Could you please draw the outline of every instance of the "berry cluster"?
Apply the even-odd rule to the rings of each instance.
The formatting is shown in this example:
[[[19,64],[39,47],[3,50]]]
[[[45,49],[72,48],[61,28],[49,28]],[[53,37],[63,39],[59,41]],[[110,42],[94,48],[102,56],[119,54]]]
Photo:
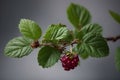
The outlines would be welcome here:
[[[62,56],[60,60],[62,63],[62,67],[63,65],[64,70],[69,71],[70,69],[74,69],[78,64],[79,63],[79,59],[78,55],[74,54],[70,55],[72,54],[66,55],[66,54]]]

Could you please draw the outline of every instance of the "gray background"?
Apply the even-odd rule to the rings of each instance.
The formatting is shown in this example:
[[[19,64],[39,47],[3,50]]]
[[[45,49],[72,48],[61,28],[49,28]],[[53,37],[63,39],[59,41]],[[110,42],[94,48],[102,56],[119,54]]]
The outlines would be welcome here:
[[[116,42],[115,43],[111,42],[108,43],[110,48],[110,55],[107,57],[98,59],[96,58],[90,58],[86,60],[81,60],[81,65],[75,69],[68,72],[64,71],[62,67],[61,68],[61,63],[59,62],[52,67],[47,69],[44,69],[39,66],[37,62],[37,49],[28,56],[18,59],[10,58],[3,55],[3,50],[5,46],[5,45],[9,40],[13,38],[22,35],[19,33],[18,26],[19,20],[22,18],[26,18],[34,20],[40,25],[44,33],[47,26],[53,23],[61,23],[65,24],[70,28],[72,28],[71,25],[67,19],[66,14],[66,9],[68,5],[72,2],[83,5],[91,12],[92,18],[92,23],[98,23],[104,28],[103,35],[106,37],[110,36],[114,36],[120,34],[120,25],[115,22],[108,13],[109,8],[110,9],[120,13],[119,4],[120,6],[120,0],[0,0],[0,80],[120,80],[120,73],[115,69],[114,60],[115,49],[120,45],[120,40]]]

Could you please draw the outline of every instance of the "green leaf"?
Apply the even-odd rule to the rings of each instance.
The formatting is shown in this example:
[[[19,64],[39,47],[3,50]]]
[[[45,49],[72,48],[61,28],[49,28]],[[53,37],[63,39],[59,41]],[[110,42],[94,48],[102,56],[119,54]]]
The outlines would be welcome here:
[[[120,47],[118,47],[117,52],[115,56],[115,64],[118,71],[120,71]]]
[[[79,30],[79,29],[89,23],[91,19],[91,16],[89,12],[85,7],[72,3],[71,3],[67,10],[67,16],[69,20],[74,27]]]
[[[89,55],[88,53],[83,53],[79,52],[79,51],[76,46],[73,48],[73,52],[77,53],[78,54],[79,54],[82,59],[86,59],[90,56]]]
[[[84,35],[81,41],[82,42],[78,44],[77,47],[79,51],[79,53],[83,53],[88,54],[92,57],[103,57],[108,56],[109,52],[109,50],[106,40],[101,36],[97,36],[99,35],[89,33],[89,34]]]
[[[30,45],[32,41],[32,40],[29,39],[24,37],[19,37],[15,38],[9,41],[4,50],[4,54],[10,57],[19,58],[24,57],[22,56],[26,56],[31,53],[32,49],[33,50]]]
[[[23,35],[26,37],[27,37],[34,40],[38,40],[41,36],[42,32],[41,29],[38,24],[31,20],[25,19],[21,19],[20,22],[19,27],[20,31],[22,34]]]
[[[82,59],[87,59],[89,56],[89,54],[85,53],[81,53],[80,56]]]
[[[84,34],[84,35],[88,33],[96,34],[97,35],[101,35],[102,33],[102,27],[98,24],[88,24],[81,29],[81,30]]]
[[[70,42],[73,41],[74,37],[73,35],[73,31],[68,31],[68,32],[67,36],[63,39],[58,42],[61,44],[66,43],[70,44],[68,43],[72,43]]]
[[[110,10],[109,11],[110,15],[112,16],[114,20],[120,24],[120,14],[117,13]]]
[[[68,30],[65,25],[59,24],[55,25],[54,24],[50,25],[46,32],[46,34],[44,36],[44,40],[49,40],[58,41],[64,39],[68,36]]]
[[[47,68],[52,66],[58,61],[60,57],[60,53],[57,49],[47,46],[46,46],[42,48],[41,49],[39,52],[38,56],[38,60],[39,66],[40,64],[43,68]]]
[[[102,36],[102,27],[100,25],[96,24],[87,24],[86,26],[82,27],[80,31],[76,30],[75,34],[76,32],[76,38],[80,40],[80,42],[77,46],[78,50],[77,48],[77,52],[79,52],[80,56],[84,58],[82,59],[89,57],[87,56],[96,57],[103,57],[108,55],[109,53],[109,49],[106,41]]]
[[[91,33],[91,34],[102,35],[102,27],[98,24],[87,24],[86,26],[82,27],[80,31],[76,32],[78,31],[74,32],[76,33],[76,38],[80,39],[85,35]]]

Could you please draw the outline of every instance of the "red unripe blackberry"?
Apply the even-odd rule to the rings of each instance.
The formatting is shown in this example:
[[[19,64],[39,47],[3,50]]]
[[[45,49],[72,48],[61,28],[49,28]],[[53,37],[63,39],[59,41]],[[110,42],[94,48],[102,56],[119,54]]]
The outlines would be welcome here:
[[[79,58],[77,54],[73,54],[69,53],[71,54],[66,55],[68,54],[63,55],[60,60],[62,63],[62,68],[63,66],[64,70],[69,71],[70,69],[74,69],[76,66],[77,68],[77,66],[79,62]]]

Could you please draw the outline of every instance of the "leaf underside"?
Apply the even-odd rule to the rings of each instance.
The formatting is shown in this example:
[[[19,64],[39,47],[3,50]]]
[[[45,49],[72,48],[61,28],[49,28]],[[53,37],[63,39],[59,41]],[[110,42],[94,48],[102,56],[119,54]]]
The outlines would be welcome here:
[[[29,55],[32,51],[33,50],[30,45],[32,41],[32,40],[29,39],[24,37],[18,37],[16,38],[15,38],[9,41],[4,50],[4,54],[10,57],[18,58],[22,58],[21,57]]]

